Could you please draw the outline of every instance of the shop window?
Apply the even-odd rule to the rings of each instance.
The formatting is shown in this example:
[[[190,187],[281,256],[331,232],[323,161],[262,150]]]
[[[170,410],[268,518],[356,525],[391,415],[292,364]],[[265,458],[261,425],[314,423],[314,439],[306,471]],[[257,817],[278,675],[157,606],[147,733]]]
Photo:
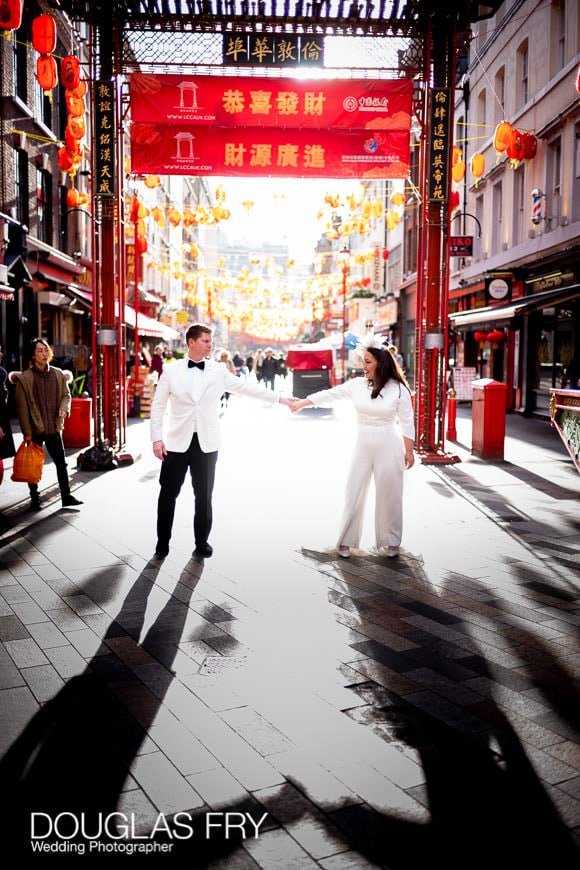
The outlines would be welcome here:
[[[547,151],[546,180],[546,188],[547,196],[546,231],[550,231],[554,229],[558,226],[561,210],[561,138],[559,137],[549,143]]]
[[[517,87],[517,97],[518,107],[524,106],[528,101],[529,86],[528,75],[528,42],[526,39],[520,46],[517,52],[516,65]]]
[[[505,67],[502,66],[495,76],[494,88],[495,94],[495,121],[498,123],[505,118]]]
[[[492,193],[492,230],[491,253],[497,254],[502,250],[503,232],[503,186],[501,181],[494,185]]]
[[[525,241],[525,226],[524,222],[525,210],[525,165],[522,163],[513,173],[514,190],[513,195],[513,246],[518,245]]]
[[[37,169],[36,174],[36,180],[37,234],[38,239],[50,244],[52,241],[51,201],[52,197],[52,177],[48,171]]]
[[[34,91],[35,103],[34,108],[35,118],[42,123],[48,128],[51,129],[52,121],[52,103],[49,95],[45,94],[35,78]],[[54,89],[55,93],[58,89]]]

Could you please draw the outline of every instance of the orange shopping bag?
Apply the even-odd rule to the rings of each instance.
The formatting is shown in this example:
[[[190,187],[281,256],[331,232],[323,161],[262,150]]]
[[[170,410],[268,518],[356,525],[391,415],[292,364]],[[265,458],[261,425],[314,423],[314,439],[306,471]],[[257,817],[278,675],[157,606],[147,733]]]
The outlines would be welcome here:
[[[11,478],[13,481],[33,484],[37,484],[41,479],[44,461],[44,451],[43,447],[31,442],[27,444],[23,442],[20,446],[14,458],[13,467],[13,472]]]

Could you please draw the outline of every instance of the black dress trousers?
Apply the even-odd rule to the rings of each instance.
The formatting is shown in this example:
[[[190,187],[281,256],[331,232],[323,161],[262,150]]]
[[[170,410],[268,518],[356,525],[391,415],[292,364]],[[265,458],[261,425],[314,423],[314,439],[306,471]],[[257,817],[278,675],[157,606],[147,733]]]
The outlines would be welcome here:
[[[200,448],[197,432],[194,434],[188,450],[184,452],[168,452],[162,463],[160,478],[160,492],[158,502],[157,529],[158,546],[167,547],[171,536],[175,510],[176,500],[182,486],[188,467],[190,471],[195,500],[195,506],[193,526],[196,547],[206,544],[212,525],[212,497],[218,451],[205,453]]]

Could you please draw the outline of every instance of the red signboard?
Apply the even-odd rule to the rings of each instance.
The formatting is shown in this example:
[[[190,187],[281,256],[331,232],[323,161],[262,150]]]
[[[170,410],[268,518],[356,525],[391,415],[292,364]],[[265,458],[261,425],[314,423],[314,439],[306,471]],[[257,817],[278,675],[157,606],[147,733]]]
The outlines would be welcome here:
[[[131,131],[131,169],[136,174],[191,175],[357,178],[407,178],[409,170],[409,134],[405,132],[301,130],[280,130],[264,128],[228,128],[175,127],[133,123]]]
[[[327,80],[316,79],[300,80],[285,78],[158,75],[137,73],[130,76],[131,116],[134,122],[167,124],[181,127],[185,126],[258,127],[327,128],[410,131],[413,83],[409,79],[390,80],[355,79]]]

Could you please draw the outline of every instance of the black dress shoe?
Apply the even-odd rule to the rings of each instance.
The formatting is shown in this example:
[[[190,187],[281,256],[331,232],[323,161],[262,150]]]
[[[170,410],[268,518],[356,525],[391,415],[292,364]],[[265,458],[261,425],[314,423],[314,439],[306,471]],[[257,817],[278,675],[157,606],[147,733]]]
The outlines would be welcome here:
[[[162,545],[158,543],[155,551],[154,558],[157,560],[161,560],[168,556],[169,550],[169,545]]]
[[[67,496],[62,498],[62,507],[76,506],[80,506],[84,503],[71,495]]]
[[[203,557],[207,558],[212,556],[213,552],[213,547],[208,543],[204,543],[206,544],[201,544],[197,545],[194,551],[194,555]]]
[[[29,512],[37,512],[43,509],[42,508],[39,498],[31,498],[31,501],[29,506],[27,510]]]

